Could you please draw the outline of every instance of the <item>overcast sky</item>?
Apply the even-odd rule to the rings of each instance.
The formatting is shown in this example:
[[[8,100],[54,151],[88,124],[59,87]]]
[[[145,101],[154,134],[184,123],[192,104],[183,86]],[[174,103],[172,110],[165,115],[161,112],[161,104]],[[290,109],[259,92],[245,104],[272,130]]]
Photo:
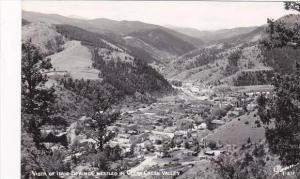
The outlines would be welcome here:
[[[168,1],[164,2],[160,1],[146,1],[142,2],[134,1],[129,1],[125,2],[119,1],[23,1],[23,9],[25,10],[46,13],[53,13],[65,16],[77,16],[90,19],[93,18],[106,18],[116,20],[134,20],[161,25],[171,25],[183,27],[192,27],[201,30],[212,30],[237,27],[255,26],[265,24],[268,17],[275,19],[287,14],[293,13],[293,11],[288,11],[284,10],[282,2],[200,2],[193,1],[185,2],[180,2]]]

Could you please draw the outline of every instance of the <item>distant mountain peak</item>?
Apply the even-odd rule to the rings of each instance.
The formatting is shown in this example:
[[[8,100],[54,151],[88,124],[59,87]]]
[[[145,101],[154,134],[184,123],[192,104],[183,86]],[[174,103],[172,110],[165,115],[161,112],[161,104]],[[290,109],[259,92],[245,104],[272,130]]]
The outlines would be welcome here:
[[[216,41],[229,38],[240,35],[249,33],[250,32],[257,28],[257,26],[243,27],[238,27],[230,29],[223,29],[211,31],[204,30],[206,31],[199,30],[195,28],[185,27],[178,27],[170,25],[165,26],[176,31],[189,36],[193,37],[198,38],[206,42]]]
[[[82,16],[76,15],[71,15],[67,16],[67,17],[75,19],[78,19],[87,20],[88,18]]]

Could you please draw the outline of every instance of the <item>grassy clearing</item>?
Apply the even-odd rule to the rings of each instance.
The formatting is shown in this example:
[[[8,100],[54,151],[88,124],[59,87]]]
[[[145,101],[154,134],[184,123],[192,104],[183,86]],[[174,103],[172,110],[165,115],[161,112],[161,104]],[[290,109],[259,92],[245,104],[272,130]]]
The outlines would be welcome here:
[[[265,131],[263,127],[259,127],[255,124],[255,120],[259,120],[258,117],[254,117],[255,112],[253,112],[248,115],[246,114],[237,118],[236,118],[215,130],[212,134],[206,137],[206,139],[215,141],[219,141],[224,144],[232,144],[241,145],[246,143],[248,138],[250,137],[251,141],[254,142],[258,142],[263,139],[265,138]]]
[[[50,56],[53,67],[57,71],[65,71],[69,72],[72,77],[76,79],[99,79],[98,76],[99,70],[92,68],[92,55],[87,47],[80,45],[82,44],[78,41],[69,41],[64,45],[65,50]]]

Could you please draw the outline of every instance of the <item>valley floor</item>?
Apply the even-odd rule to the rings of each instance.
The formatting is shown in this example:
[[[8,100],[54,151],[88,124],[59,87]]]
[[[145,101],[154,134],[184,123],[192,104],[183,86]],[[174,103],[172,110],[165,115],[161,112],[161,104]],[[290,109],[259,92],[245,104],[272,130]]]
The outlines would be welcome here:
[[[126,152],[132,152],[132,156],[125,159],[135,163],[126,171],[130,174],[121,178],[137,178],[141,172],[150,171],[178,171],[172,176],[162,176],[162,178],[171,178],[173,177],[184,178],[184,176],[208,176],[215,179],[216,175],[210,165],[210,160],[227,151],[246,143],[247,139],[250,138],[252,142],[258,142],[264,139],[264,128],[257,126],[255,121],[259,118],[255,116],[255,98],[261,93],[256,91],[244,92],[247,87],[237,88],[224,96],[215,93],[213,89],[197,86],[191,83],[185,83],[180,87],[174,87],[179,91],[177,95],[160,98],[155,103],[147,104],[136,103],[123,105],[121,109],[121,119],[108,128],[118,132],[116,137],[110,141],[109,145],[114,146],[119,145]],[[214,119],[210,122],[213,128],[209,130],[204,115],[206,110],[218,109],[229,105],[232,106],[221,119]],[[239,96],[246,102],[247,113],[237,105]],[[78,140],[80,142],[94,143],[93,139],[83,138]],[[69,130],[69,137],[75,139],[76,135]],[[150,174],[141,177],[150,178],[156,178]],[[269,89],[268,85],[257,89]],[[210,147],[211,143],[215,143],[215,147]],[[69,128],[74,128],[76,121]]]

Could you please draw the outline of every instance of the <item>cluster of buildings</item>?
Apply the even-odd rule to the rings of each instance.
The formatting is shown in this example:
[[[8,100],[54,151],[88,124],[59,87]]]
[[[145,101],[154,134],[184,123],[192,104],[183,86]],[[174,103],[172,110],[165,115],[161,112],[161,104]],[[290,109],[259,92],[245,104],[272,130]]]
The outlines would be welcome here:
[[[215,95],[207,100],[184,101],[176,100],[172,102],[162,103],[154,103],[146,107],[144,106],[134,110],[126,109],[121,113],[121,120],[117,121],[106,129],[109,131],[115,133],[115,137],[107,143],[112,147],[119,146],[122,150],[123,156],[129,160],[142,162],[148,155],[154,156],[157,161],[162,160],[175,162],[185,162],[206,159],[217,156],[226,151],[223,145],[215,141],[209,141],[205,140],[206,136],[212,133],[208,128],[207,118],[211,115],[210,113],[212,108],[218,106],[222,108],[226,106],[226,115],[221,118],[213,118],[210,122],[213,128],[217,128],[225,124],[232,119],[256,109],[256,99],[262,93],[250,92],[236,93],[232,92],[222,96]],[[67,132],[68,140],[72,143],[78,143],[82,146],[91,146],[97,142],[81,134],[75,134],[79,125],[88,128],[91,122],[91,118],[83,117],[76,122],[76,126],[70,126]],[[268,95],[267,91],[265,94]]]

